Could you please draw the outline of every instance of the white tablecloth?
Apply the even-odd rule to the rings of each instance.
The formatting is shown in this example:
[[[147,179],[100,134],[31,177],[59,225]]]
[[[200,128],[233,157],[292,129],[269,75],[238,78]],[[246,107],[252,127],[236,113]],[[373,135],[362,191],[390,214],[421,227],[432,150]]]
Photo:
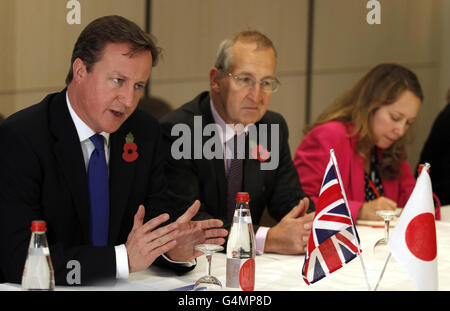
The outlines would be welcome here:
[[[262,291],[364,291],[368,290],[361,263],[361,258],[357,257],[343,267],[319,281],[309,286],[302,279],[301,272],[304,261],[304,255],[293,256],[273,254],[265,254],[256,257],[255,263],[256,269],[255,291]],[[192,285],[195,281],[206,273],[206,263],[205,256],[200,256],[198,260],[198,265],[194,270],[182,276],[178,276],[169,271],[156,267],[152,267],[142,272],[131,274],[128,280],[118,282],[111,286],[69,287],[57,286],[56,290],[78,290],[159,291],[173,290]],[[385,257],[373,255],[373,246],[378,239],[383,237],[384,232],[382,227],[357,226],[363,252],[361,256],[365,265],[370,286],[372,290],[376,284],[384,263]],[[439,290],[450,290],[450,222],[436,221],[437,234]],[[386,291],[405,291],[415,290],[415,286],[392,256],[378,290]],[[224,253],[218,253],[213,256],[212,263],[212,272],[225,286],[226,258]],[[20,290],[20,284],[0,284],[0,290]]]

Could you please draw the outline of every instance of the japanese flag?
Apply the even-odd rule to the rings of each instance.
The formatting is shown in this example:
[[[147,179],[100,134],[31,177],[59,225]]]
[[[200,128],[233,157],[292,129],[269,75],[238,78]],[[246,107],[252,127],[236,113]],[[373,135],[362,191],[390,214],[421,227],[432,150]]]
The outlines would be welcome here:
[[[437,256],[437,248],[434,207],[433,203],[431,181],[427,169],[422,169],[417,181],[414,189],[389,239],[388,245],[393,256],[406,272],[419,290],[424,290],[429,291],[438,289]],[[429,167],[428,163],[425,168]]]

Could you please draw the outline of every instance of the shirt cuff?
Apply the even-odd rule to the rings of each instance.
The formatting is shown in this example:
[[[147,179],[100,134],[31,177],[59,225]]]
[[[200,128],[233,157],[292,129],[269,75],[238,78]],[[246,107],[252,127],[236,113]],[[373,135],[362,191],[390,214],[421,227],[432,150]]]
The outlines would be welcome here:
[[[162,254],[162,257],[166,260],[172,263],[181,265],[186,267],[190,267],[196,265],[196,261],[194,258],[192,261],[188,262],[182,262],[174,261],[170,259],[164,254]]]
[[[265,241],[267,236],[268,230],[271,228],[267,227],[260,226],[257,231],[256,236],[255,234],[256,250],[256,255],[260,255],[264,254]]]
[[[116,278],[121,279],[126,279],[129,277],[128,258],[127,252],[126,248],[124,244],[116,246],[115,245],[116,263]]]

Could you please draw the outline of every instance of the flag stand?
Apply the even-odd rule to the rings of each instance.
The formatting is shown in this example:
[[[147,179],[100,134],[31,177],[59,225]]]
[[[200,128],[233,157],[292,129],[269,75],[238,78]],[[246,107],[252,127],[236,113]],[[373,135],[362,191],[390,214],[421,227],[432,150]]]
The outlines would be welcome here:
[[[330,149],[330,154],[334,165],[336,169],[336,173],[339,183],[342,187],[342,192],[346,207],[349,214],[352,225],[352,230],[356,241],[358,254],[360,258],[363,271],[368,289],[370,291],[372,290],[371,289],[368,278],[367,273],[360,250],[360,245],[357,234],[356,235],[355,229],[355,225],[349,209],[348,203],[343,185],[335,156],[334,155],[334,149]]]

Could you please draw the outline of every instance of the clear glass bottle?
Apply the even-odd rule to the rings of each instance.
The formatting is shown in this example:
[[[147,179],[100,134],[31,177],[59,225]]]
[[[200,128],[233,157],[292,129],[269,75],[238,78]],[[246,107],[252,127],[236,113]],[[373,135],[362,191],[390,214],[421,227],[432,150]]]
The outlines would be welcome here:
[[[32,221],[31,230],[31,236],[28,253],[22,277],[22,290],[33,291],[38,291],[40,290],[45,291],[54,290],[55,286],[54,277],[54,272],[50,256],[46,235],[46,221]]]
[[[245,291],[250,291],[254,290],[255,278],[255,256],[256,252],[255,237],[249,206],[249,194],[245,192],[238,192],[236,198],[236,206],[227,244],[226,286],[230,288],[239,288]]]

